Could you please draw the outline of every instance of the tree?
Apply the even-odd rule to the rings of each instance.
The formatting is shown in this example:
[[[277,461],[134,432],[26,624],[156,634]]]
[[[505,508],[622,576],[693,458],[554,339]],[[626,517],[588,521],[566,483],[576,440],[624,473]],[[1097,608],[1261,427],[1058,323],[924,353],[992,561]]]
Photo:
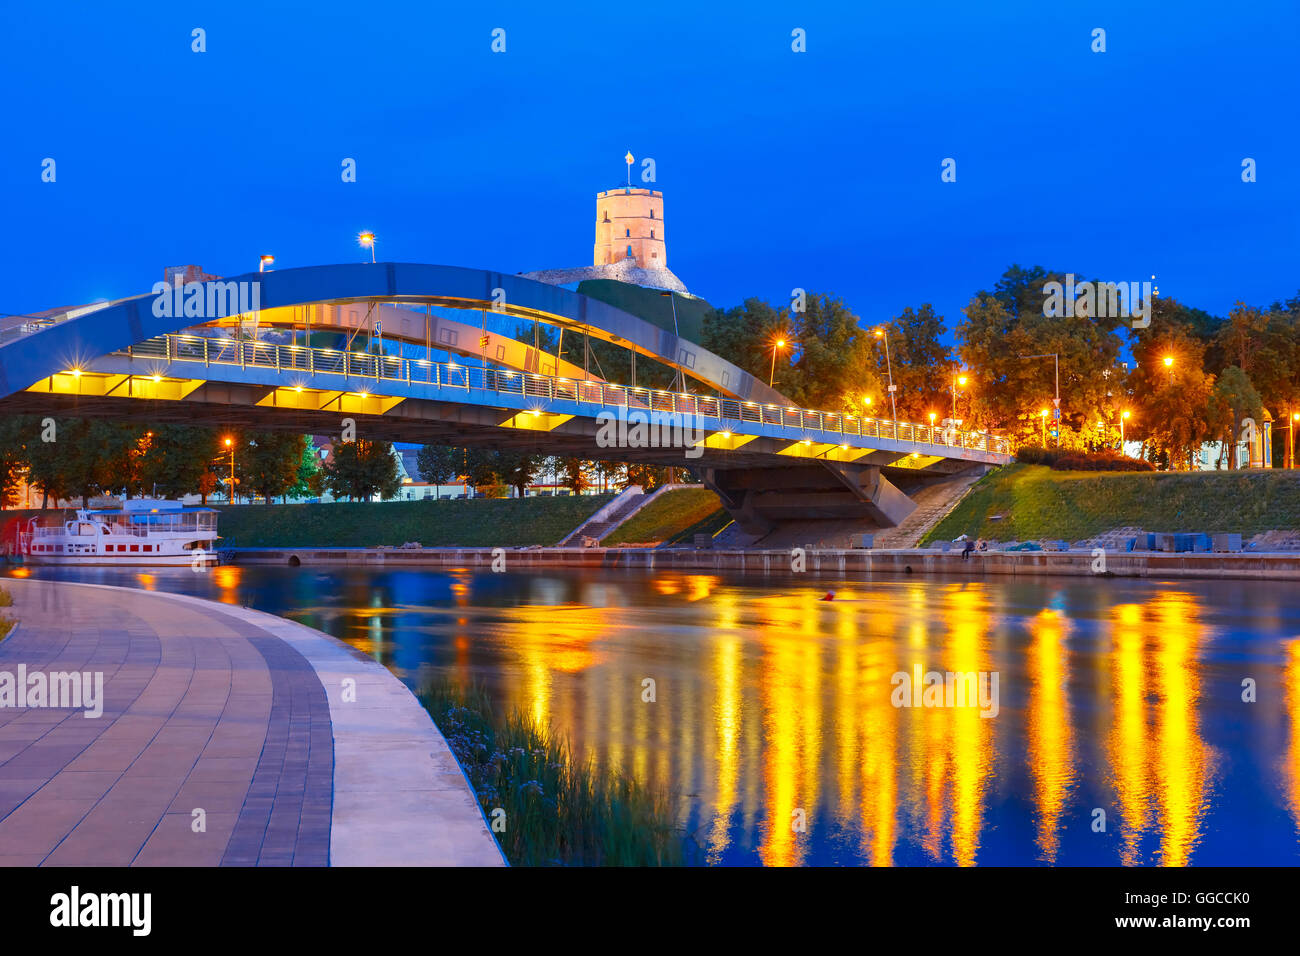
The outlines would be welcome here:
[[[204,496],[205,476],[212,475],[212,460],[224,450],[216,431],[208,427],[164,424],[150,426],[146,436],[148,440],[141,467],[141,484],[148,493],[170,498],[179,498],[190,493],[197,492]],[[210,493],[213,482],[206,482]]]
[[[297,469],[294,483],[285,494],[294,498],[319,497],[323,489],[324,474],[320,462],[319,450],[309,436],[304,436],[304,445]]]
[[[495,460],[495,473],[501,482],[515,488],[520,498],[524,496],[526,487],[533,482],[543,465],[544,456],[503,449],[492,453]]]
[[[661,466],[631,463],[626,466],[623,478],[620,483],[620,488],[625,489],[632,485],[640,485],[647,493],[667,483],[668,468]]]
[[[236,470],[244,485],[252,491],[263,496],[265,503],[269,505],[273,497],[285,494],[297,481],[309,440],[305,436],[273,431],[258,431],[247,434],[236,456]]]
[[[17,503],[19,486],[27,470],[26,440],[32,434],[31,423],[23,416],[11,416],[0,420],[0,508],[7,508]]]
[[[949,416],[951,379],[955,365],[950,349],[939,340],[947,332],[943,317],[935,313],[931,304],[925,303],[916,311],[908,307],[888,325],[890,355],[886,358],[882,340],[878,358],[878,370],[883,370],[886,383],[891,366],[899,418],[907,421],[926,423],[931,412],[944,419]],[[890,407],[887,392],[881,389],[882,401],[877,414],[885,414]]]
[[[563,462],[564,475],[561,483],[576,495],[582,493],[592,486],[587,467],[588,463],[575,458],[565,458]]]
[[[1210,400],[1210,409],[1207,419],[1224,444],[1223,449],[1226,454],[1228,469],[1235,469],[1237,465],[1236,450],[1240,442],[1244,420],[1248,418],[1259,425],[1263,420],[1263,408],[1260,396],[1243,370],[1235,366],[1230,366],[1222,372],[1215,384]]]
[[[463,460],[463,449],[445,445],[424,445],[417,451],[417,471],[424,481],[437,485],[450,483],[458,477]]]
[[[1144,442],[1146,458],[1154,461],[1166,456],[1172,468],[1190,462],[1196,450],[1212,434],[1218,431],[1211,418],[1215,411],[1210,404],[1216,377],[1203,372],[1205,345],[1186,326],[1178,324],[1156,325],[1153,312],[1152,326],[1136,336],[1132,346],[1135,367],[1129,377],[1128,384],[1137,411],[1129,427],[1129,435]]]
[[[334,447],[333,459],[325,469],[325,483],[335,497],[366,501],[377,495],[382,499],[394,498],[400,486],[399,474],[391,443],[383,441],[360,440],[339,444]]]
[[[1084,314],[1047,316],[1045,285],[1049,282],[1066,282],[1065,274],[1050,273],[1039,265],[1027,270],[1013,264],[992,291],[978,291],[964,311],[966,316],[957,329],[960,357],[976,379],[969,398],[975,423],[1023,441],[1037,441],[1040,408],[1051,408],[1056,392],[1056,367],[1050,355],[1059,355],[1061,414],[1061,445],[1084,448],[1094,435],[1096,420],[1113,421],[1124,399],[1118,358],[1122,340],[1118,333],[1121,317]]]

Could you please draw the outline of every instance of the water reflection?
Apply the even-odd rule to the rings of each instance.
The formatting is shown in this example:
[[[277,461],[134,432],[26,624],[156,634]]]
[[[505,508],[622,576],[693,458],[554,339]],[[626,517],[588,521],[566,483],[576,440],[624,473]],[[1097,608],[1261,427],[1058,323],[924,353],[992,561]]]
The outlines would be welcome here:
[[[503,711],[518,710],[569,735],[581,755],[684,794],[681,823],[708,863],[787,865],[845,863],[875,865],[1297,863],[1300,850],[1300,605],[1285,586],[1251,582],[1011,581],[741,579],[704,574],[584,572],[520,573],[220,568],[208,574],[162,571],[106,582],[205,595],[290,616],[339,636],[384,662],[413,686],[434,675],[484,684]],[[1001,706],[992,718],[978,705],[896,707],[890,697],[896,672],[999,674]],[[1244,675],[1269,691],[1247,706],[1239,695]],[[1097,809],[1106,811],[1105,830],[1093,827]],[[818,600],[830,585],[835,601]]]

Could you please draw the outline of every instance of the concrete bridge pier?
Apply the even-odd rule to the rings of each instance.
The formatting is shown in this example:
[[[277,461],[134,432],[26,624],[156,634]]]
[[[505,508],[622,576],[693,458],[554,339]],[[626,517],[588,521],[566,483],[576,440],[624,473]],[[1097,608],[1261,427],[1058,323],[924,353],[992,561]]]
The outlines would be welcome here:
[[[864,531],[897,525],[915,510],[916,504],[883,474],[879,466],[824,462],[816,462],[769,469],[702,469],[701,481],[716,493],[741,530],[756,539],[765,538],[784,526],[814,522],[832,522],[847,537],[860,525]]]

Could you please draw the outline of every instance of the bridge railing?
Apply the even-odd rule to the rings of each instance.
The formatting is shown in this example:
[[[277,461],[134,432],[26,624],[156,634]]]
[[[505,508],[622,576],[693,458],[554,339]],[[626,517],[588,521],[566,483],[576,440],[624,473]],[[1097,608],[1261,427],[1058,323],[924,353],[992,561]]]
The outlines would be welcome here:
[[[916,444],[1010,454],[1009,440],[984,433],[893,421],[845,413],[820,411],[727,398],[564,378],[517,371],[366,353],[171,333],[138,343],[116,354],[134,358],[273,369],[278,372],[339,374],[350,378],[425,383],[440,388],[492,391],[549,401],[560,400],[607,407],[619,407],[717,420],[723,431],[733,422],[783,426],[828,443],[840,443],[840,436],[889,439]]]

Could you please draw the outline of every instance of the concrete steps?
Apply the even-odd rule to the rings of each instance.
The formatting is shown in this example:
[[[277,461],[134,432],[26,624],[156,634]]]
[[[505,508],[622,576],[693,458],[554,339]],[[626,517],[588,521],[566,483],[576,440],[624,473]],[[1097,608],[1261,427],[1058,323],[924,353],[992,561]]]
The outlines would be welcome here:
[[[923,536],[952,511],[970,489],[983,476],[978,474],[961,476],[925,487],[912,496],[917,505],[917,509],[896,527],[883,529],[874,534],[873,548],[915,548]]]

